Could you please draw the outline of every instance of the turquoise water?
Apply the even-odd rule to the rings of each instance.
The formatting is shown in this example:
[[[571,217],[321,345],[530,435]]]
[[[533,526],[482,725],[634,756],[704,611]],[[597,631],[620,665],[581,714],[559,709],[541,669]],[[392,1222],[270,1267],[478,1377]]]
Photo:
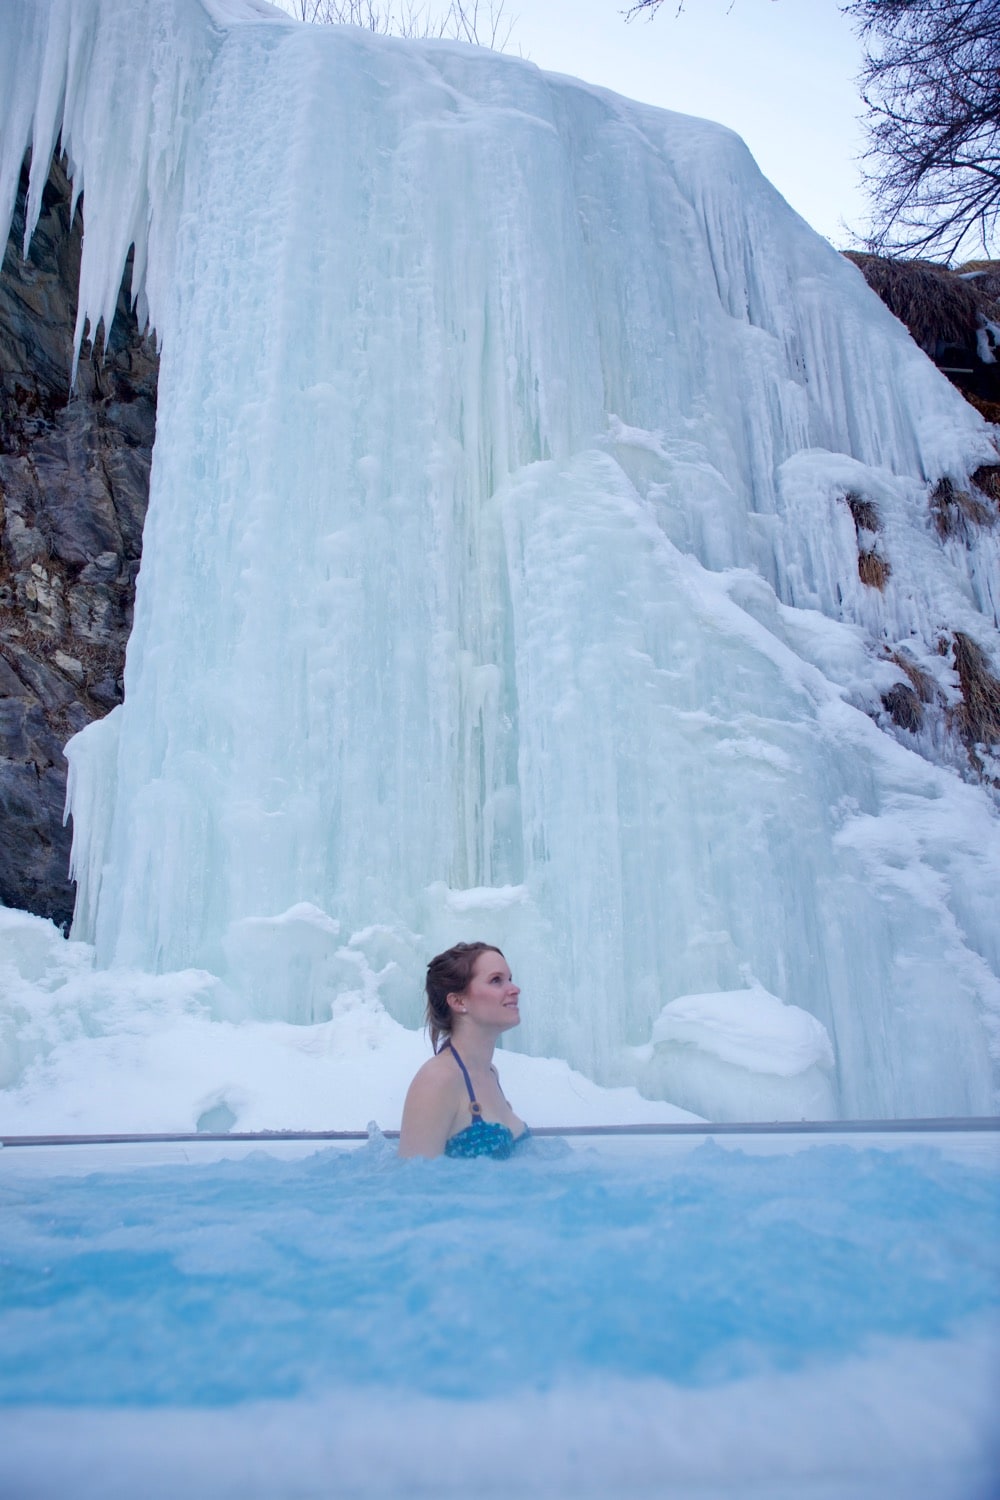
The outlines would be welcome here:
[[[389,1387],[443,1398],[481,1398],[608,1377],[651,1377],[701,1389],[750,1375],[840,1361],[886,1338],[943,1339],[1000,1306],[1000,1178],[921,1148],[890,1151],[819,1145],[790,1155],[756,1156],[707,1143],[681,1157],[613,1158],[544,1141],[514,1162],[398,1162],[387,1142],[376,1141],[353,1152],[323,1151],[298,1162],[267,1157],[59,1178],[19,1174],[0,1181],[0,1400],[7,1404],[218,1407],[255,1399],[302,1397],[336,1387]]]

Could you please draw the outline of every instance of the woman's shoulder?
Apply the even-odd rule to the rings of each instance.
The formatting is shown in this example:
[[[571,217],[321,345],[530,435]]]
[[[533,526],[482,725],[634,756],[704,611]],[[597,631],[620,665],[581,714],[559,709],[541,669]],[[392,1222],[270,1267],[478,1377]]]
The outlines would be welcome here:
[[[402,1157],[422,1156],[433,1157],[441,1155],[460,1111],[462,1082],[454,1062],[439,1053],[422,1064],[411,1082],[404,1105],[400,1136],[399,1153]]]
[[[428,1096],[456,1093],[461,1083],[459,1071],[445,1049],[437,1053],[426,1061],[417,1071],[410,1086],[411,1093]]]

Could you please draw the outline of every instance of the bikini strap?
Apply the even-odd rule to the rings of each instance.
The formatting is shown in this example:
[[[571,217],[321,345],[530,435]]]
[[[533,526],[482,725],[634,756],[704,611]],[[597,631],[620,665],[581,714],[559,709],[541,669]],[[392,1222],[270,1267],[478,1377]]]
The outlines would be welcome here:
[[[451,1051],[463,1075],[470,1101],[470,1111],[474,1118],[480,1118],[482,1114],[482,1107],[476,1099],[474,1091],[468,1071],[463,1061],[450,1040],[445,1043]]]

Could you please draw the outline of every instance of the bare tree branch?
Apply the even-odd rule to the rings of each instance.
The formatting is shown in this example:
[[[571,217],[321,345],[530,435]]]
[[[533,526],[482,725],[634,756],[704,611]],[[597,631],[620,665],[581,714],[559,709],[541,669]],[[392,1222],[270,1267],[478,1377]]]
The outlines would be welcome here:
[[[1000,225],[1000,0],[843,0],[842,9],[856,24],[867,49],[860,83],[867,114],[866,184],[872,204],[871,250],[885,254],[944,254],[948,259],[980,247],[988,256]],[[626,20],[655,16],[666,0],[636,0],[625,13]],[[686,0],[676,0],[676,14],[683,12]]]
[[[867,185],[873,205],[872,248],[884,253],[925,254],[932,251],[950,258],[979,247],[989,255],[1000,217],[1000,0],[854,0],[844,8],[857,23],[867,48],[861,86],[868,113]]]

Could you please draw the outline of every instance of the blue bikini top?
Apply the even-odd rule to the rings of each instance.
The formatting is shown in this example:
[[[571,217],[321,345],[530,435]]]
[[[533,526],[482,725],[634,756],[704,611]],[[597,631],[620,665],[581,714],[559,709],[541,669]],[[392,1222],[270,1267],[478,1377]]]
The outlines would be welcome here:
[[[450,1040],[447,1044],[461,1070],[469,1096],[472,1123],[449,1138],[445,1144],[444,1153],[449,1158],[470,1158],[483,1156],[498,1160],[507,1160],[531,1133],[527,1128],[517,1136],[505,1125],[499,1122],[486,1121],[482,1117],[482,1108],[476,1098],[467,1068]]]

